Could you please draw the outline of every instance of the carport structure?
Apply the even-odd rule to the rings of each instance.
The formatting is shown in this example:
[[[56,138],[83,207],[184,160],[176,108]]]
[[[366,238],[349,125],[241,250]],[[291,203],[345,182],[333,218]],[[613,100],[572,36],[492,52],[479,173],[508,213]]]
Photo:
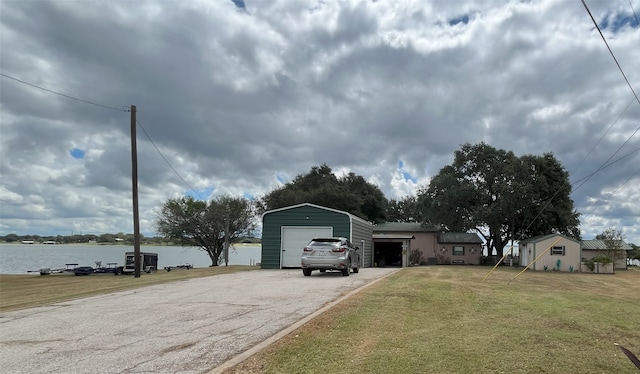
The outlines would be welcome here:
[[[304,246],[315,237],[345,237],[361,250],[362,260],[361,267],[368,267],[373,265],[372,224],[363,219],[346,212],[309,203],[295,205],[272,210],[265,212],[262,217],[263,224],[262,243],[261,269],[299,268]]]
[[[404,267],[408,266],[408,254],[411,250],[411,245],[412,239],[416,239],[414,235],[393,234],[392,235],[382,234],[373,234],[374,246],[374,252],[373,259],[375,267]]]

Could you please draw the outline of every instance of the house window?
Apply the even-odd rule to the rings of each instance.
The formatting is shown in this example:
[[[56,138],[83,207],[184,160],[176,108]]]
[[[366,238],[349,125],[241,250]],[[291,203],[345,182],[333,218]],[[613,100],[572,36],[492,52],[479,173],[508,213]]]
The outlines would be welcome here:
[[[464,254],[464,247],[462,246],[454,246],[453,249],[453,255],[456,256],[463,256]]]
[[[565,246],[553,246],[551,250],[551,255],[555,255],[564,256],[565,254]]]

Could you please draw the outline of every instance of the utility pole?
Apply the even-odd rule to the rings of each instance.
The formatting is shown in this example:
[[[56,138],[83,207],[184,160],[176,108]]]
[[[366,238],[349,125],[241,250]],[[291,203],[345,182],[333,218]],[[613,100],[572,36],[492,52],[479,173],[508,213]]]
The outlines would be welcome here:
[[[229,216],[227,212],[225,215],[225,239],[224,248],[225,266],[228,266],[229,250]]]
[[[141,264],[140,253],[139,217],[138,204],[138,184],[137,161],[137,155],[136,126],[137,122],[136,117],[136,105],[131,105],[131,136],[132,178],[133,212],[134,234],[134,264],[135,268],[134,273],[135,278],[140,278],[140,268]]]

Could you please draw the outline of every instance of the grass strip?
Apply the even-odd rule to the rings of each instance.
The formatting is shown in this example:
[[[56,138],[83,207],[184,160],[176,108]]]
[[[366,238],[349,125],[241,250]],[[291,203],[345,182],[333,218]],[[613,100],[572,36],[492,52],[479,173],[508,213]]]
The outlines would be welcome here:
[[[217,266],[219,267],[198,268],[187,270],[180,269],[168,272],[164,270],[149,274],[143,273],[138,279],[131,275],[99,275],[77,276],[70,274],[55,274],[43,276],[37,275],[0,275],[0,311],[7,311],[45,305],[85,297],[132,289],[150,285],[159,284],[194,278],[218,275],[241,271],[254,270],[259,269],[254,266]]]
[[[637,373],[637,369],[613,343],[618,343],[640,354],[640,270],[619,271],[614,275],[602,275],[552,272],[526,272],[509,285],[507,281],[517,274],[517,269],[499,268],[486,282],[480,283],[489,268],[479,267],[436,266],[404,269],[329,310],[263,351],[230,369],[226,373],[506,373]]]

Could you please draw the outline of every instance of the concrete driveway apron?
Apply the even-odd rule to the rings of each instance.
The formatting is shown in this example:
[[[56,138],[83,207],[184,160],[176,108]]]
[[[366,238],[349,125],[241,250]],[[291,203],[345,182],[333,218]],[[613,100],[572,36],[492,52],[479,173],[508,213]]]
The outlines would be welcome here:
[[[346,278],[337,272],[320,273],[315,271],[311,277],[304,277],[299,269],[275,270],[259,270],[194,279],[153,286],[17,311],[0,313],[0,367],[3,373],[201,373],[213,370],[234,357],[265,341],[323,308],[328,304],[400,269],[366,268]]]

